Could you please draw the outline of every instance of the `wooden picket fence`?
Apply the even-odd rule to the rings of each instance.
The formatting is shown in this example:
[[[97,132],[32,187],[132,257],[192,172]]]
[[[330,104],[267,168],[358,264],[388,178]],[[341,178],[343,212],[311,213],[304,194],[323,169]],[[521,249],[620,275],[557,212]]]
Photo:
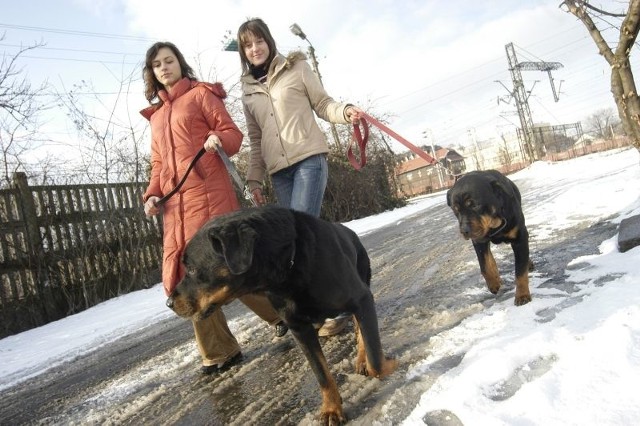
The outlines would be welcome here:
[[[141,198],[146,183],[130,183],[53,186],[29,186],[24,173],[15,173],[13,188],[0,190],[0,320],[0,337],[23,331],[86,309],[112,297],[150,286],[160,281],[159,274],[162,252],[162,224],[158,217],[146,218],[143,212]]]

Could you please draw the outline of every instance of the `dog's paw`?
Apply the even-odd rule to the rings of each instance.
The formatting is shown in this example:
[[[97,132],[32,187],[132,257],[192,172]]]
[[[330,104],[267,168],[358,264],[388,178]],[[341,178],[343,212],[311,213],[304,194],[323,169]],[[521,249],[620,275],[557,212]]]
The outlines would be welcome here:
[[[396,370],[398,366],[398,362],[396,359],[390,358],[385,358],[385,362],[384,360],[382,367],[382,370],[378,376],[376,377],[383,378],[391,374]]]
[[[319,419],[322,425],[331,426],[336,426],[344,424],[348,421],[341,410],[336,410],[334,411],[322,411],[320,414]]]
[[[373,377],[381,379],[393,373],[397,369],[398,365],[398,361],[393,358],[384,358],[381,364],[379,371],[370,366],[365,363],[360,363],[356,360],[356,373],[361,375]]]
[[[363,345],[359,345],[359,349],[358,354],[355,360],[355,370],[356,374],[367,376],[368,374],[366,362],[366,353],[364,349],[364,345],[362,344]]]
[[[497,294],[501,287],[501,281],[493,281],[491,282],[487,281],[487,287],[490,292],[495,295],[496,294]]]
[[[514,304],[517,306],[521,306],[531,302],[532,298],[530,294],[527,294],[523,295],[516,295],[515,299],[514,300]]]
[[[500,277],[496,274],[493,274],[483,273],[483,276],[487,287],[489,291],[493,294],[497,294],[500,289],[502,285],[502,281]]]

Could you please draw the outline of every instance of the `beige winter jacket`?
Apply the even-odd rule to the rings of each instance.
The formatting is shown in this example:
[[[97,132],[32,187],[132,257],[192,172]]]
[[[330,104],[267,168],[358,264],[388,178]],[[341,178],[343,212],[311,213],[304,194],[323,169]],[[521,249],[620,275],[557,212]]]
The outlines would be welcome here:
[[[242,88],[242,99],[250,144],[250,157],[247,178],[250,188],[261,187],[267,173],[271,175],[310,156],[328,152],[326,137],[317,124],[314,112],[323,120],[337,124],[346,124],[350,122],[345,115],[345,110],[351,104],[335,102],[325,91],[319,79],[306,61],[306,56],[301,52],[293,52],[286,57],[278,53],[269,67],[266,84],[259,83],[251,74],[245,75],[241,78]]]

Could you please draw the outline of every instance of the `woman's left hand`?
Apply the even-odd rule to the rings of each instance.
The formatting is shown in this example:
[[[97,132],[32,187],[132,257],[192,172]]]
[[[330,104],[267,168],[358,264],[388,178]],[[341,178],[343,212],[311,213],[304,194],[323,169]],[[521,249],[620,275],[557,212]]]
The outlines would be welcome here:
[[[204,146],[205,150],[209,152],[216,151],[217,147],[217,146],[221,146],[221,142],[218,136],[214,134],[211,134],[207,139],[204,144]]]
[[[360,114],[364,112],[359,108],[354,106],[350,106],[346,108],[345,113],[348,119],[355,125],[359,124]]]

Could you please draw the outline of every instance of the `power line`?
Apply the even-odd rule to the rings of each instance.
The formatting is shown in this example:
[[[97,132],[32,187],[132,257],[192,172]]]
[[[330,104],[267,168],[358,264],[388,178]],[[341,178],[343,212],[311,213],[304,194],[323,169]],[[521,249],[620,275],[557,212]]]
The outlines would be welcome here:
[[[139,52],[134,54],[132,53],[119,52],[96,50],[81,49],[65,48],[59,48],[43,46],[38,46],[34,49],[43,50],[68,51],[70,52],[87,53],[110,54],[114,55],[135,56],[142,56]],[[18,48],[23,48],[26,46],[22,45],[12,44],[0,43],[0,46]]]
[[[136,41],[145,42],[153,42],[156,40],[148,38],[137,36],[91,32],[74,30],[67,30],[52,28],[28,26],[17,25],[0,23],[0,28],[4,28],[29,31],[43,32],[70,35],[77,35],[91,37]]]
[[[21,55],[20,58],[32,59],[43,60],[50,60],[69,61],[78,62],[95,63],[106,64],[129,65],[139,65],[143,62],[139,61],[135,62],[113,61],[98,60],[82,59],[74,58],[52,57],[43,57],[27,55]]]

